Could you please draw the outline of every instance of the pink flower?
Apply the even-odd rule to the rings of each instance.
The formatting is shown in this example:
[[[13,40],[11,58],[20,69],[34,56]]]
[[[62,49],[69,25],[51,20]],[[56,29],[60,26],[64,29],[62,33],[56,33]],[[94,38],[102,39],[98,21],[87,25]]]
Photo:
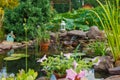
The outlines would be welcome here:
[[[81,72],[77,74],[73,69],[68,69],[67,71],[66,69],[67,76],[66,74],[66,78],[71,80],[75,80],[76,77],[79,78],[85,77],[85,71],[81,71]]]

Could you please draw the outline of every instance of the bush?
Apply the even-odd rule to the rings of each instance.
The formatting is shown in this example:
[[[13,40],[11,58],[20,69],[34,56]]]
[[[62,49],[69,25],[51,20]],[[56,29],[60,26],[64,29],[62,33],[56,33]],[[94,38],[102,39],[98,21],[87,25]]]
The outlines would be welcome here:
[[[91,26],[97,25],[100,29],[103,29],[102,25],[100,23],[99,17],[98,19],[97,16],[94,16],[96,15],[89,10],[93,10],[100,13],[99,14],[101,17],[103,12],[103,11],[101,7],[97,7],[95,8],[88,10],[90,9],[84,9],[74,10],[73,12],[69,12],[56,15],[54,18],[53,20],[52,18],[50,25],[49,23],[48,29],[51,30],[56,31],[54,30],[58,31],[58,29],[61,29],[59,27],[62,20],[64,20],[66,23],[66,29],[69,30],[74,30],[74,29],[86,31],[89,30],[90,25]]]
[[[9,33],[10,31],[14,31],[16,37],[16,41],[20,41],[25,40],[25,33],[23,24],[26,23],[26,24],[28,31],[27,30],[28,35],[28,39],[32,39],[35,38],[36,34],[36,26],[38,25],[42,25],[40,24],[48,22],[51,15],[50,14],[50,9],[49,0],[29,0],[23,1],[21,0],[20,5],[12,10],[8,10],[8,8],[5,12],[5,15],[4,26],[6,33]]]

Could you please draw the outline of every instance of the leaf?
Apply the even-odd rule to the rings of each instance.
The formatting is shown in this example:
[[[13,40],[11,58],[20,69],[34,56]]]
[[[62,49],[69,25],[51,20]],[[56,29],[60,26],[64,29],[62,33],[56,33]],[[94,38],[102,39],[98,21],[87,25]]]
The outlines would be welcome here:
[[[29,55],[26,56],[26,54],[12,54],[11,56],[7,57],[4,58],[4,60],[8,61],[21,59],[21,58],[25,57],[29,57]]]
[[[14,57],[10,56],[12,57],[5,57],[4,60],[9,61],[13,60],[17,60],[23,57]]]
[[[29,55],[26,56],[26,54],[13,54],[10,56],[15,57],[29,57]]]

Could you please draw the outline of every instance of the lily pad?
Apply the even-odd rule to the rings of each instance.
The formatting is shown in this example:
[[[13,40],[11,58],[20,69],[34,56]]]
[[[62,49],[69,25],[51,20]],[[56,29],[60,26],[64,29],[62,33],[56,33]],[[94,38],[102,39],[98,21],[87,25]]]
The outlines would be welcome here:
[[[15,57],[9,56],[11,57],[5,57],[4,60],[9,61],[13,60],[17,60],[23,57]]]
[[[26,54],[13,54],[10,56],[15,57],[29,57],[29,55],[26,56]]]
[[[29,57],[29,55],[26,56],[26,54],[12,54],[11,56],[7,57],[4,58],[4,60],[8,61],[21,59],[21,58],[25,57]]]

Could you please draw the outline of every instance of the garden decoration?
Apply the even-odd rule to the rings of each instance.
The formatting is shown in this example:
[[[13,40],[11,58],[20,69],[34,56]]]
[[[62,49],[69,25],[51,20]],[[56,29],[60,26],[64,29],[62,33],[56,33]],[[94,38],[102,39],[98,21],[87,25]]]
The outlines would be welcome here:
[[[13,31],[10,31],[12,32],[8,34],[6,40],[10,42],[14,42],[15,34],[14,36]]]
[[[65,25],[66,27],[66,25],[65,21],[62,21],[60,25],[60,32],[65,32],[66,30]]]

